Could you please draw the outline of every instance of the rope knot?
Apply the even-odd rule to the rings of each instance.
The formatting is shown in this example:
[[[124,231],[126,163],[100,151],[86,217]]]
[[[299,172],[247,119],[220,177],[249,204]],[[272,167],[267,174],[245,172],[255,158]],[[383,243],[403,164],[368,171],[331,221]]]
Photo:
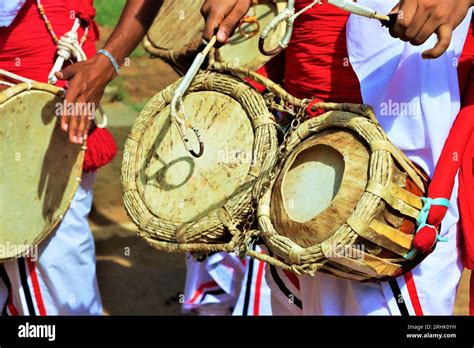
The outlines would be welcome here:
[[[58,50],[57,51],[57,55],[61,57],[65,60],[69,60],[69,59],[73,58],[80,61],[81,56],[81,52],[78,51],[81,49],[78,36],[77,31],[69,31],[63,36],[59,40],[57,46]]]

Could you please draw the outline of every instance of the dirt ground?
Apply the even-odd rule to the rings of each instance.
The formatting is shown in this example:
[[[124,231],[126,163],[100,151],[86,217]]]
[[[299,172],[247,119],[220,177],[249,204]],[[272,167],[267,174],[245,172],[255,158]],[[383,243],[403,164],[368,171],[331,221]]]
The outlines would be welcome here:
[[[105,312],[111,315],[180,315],[179,295],[184,291],[185,264],[183,255],[167,254],[156,251],[135,235],[135,226],[130,223],[122,204],[120,181],[120,172],[124,143],[130,127],[144,103],[164,87],[176,80],[177,76],[171,68],[159,60],[151,60],[146,56],[131,58],[130,66],[124,68],[121,76],[108,91],[105,100],[112,101],[104,105],[109,117],[109,129],[113,134],[118,144],[119,152],[115,160],[99,172],[96,180],[94,206],[90,218],[90,222],[96,241],[98,276]],[[463,277],[458,293],[455,310],[456,315],[468,315],[468,272]],[[111,30],[102,28],[102,38],[107,38]],[[102,46],[103,41],[97,44]]]

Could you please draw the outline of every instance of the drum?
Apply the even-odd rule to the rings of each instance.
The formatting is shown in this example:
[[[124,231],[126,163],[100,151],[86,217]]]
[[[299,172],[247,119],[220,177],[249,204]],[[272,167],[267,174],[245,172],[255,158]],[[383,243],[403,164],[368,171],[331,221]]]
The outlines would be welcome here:
[[[54,86],[25,80],[21,81],[11,74],[0,71],[0,136],[2,169],[0,175],[0,262],[21,256],[45,239],[60,221],[67,210],[80,181],[84,154],[83,147],[69,143],[67,134],[60,129],[59,119],[56,114],[62,104],[64,91]]]
[[[263,97],[250,86],[237,78],[207,71],[195,77],[182,102],[188,122],[199,130],[204,147],[203,155],[198,158],[191,156],[184,145],[177,126],[171,121],[170,104],[179,81],[157,94],[145,107],[137,119],[128,137],[125,147],[121,179],[122,183],[124,204],[130,218],[139,228],[138,234],[159,250],[178,252],[190,251],[195,252],[234,251],[240,236],[240,230],[247,220],[255,202],[253,192],[272,167],[276,159],[277,143],[276,127],[273,115],[268,111]],[[190,139],[192,147],[198,147],[197,140]]]
[[[411,249],[416,227],[416,221],[423,206],[422,200],[428,179],[407,157],[390,142],[369,108],[347,104],[343,105],[331,104],[334,110],[305,122],[290,135],[272,183],[259,202],[258,219],[262,237],[273,256],[274,263],[297,273],[313,274],[318,270],[343,278],[361,281],[379,281],[394,278],[412,269],[422,259]]]
[[[194,57],[202,46],[202,30],[204,26],[204,20],[199,12],[204,0],[191,0],[184,2],[165,0],[158,15],[148,33],[144,41],[145,50],[153,56],[166,60],[179,74],[184,74],[190,66]],[[258,0],[249,13],[249,17],[257,16],[257,22],[243,23],[230,40],[229,43],[214,53],[214,60],[231,63],[237,66],[241,66],[252,70],[256,70],[268,62],[271,58],[260,53],[258,47],[259,34],[271,20],[286,7],[286,1],[276,0]],[[270,34],[266,44],[270,47],[276,47],[285,35],[286,25],[282,24]]]

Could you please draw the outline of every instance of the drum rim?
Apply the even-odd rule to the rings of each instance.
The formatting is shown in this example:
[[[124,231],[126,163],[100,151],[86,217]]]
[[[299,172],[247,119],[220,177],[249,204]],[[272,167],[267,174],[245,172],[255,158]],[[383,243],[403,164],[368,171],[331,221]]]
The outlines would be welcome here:
[[[334,247],[328,243],[334,236],[343,237],[350,241],[359,235],[346,223],[342,226],[327,241],[308,247],[302,247],[283,235],[278,234],[271,220],[270,214],[271,210],[270,206],[273,188],[287,161],[287,157],[276,165],[278,174],[273,179],[263,197],[259,202],[259,210],[258,219],[260,230],[260,235],[269,249],[274,255],[281,267],[299,274],[307,274],[314,275],[316,271],[326,269],[332,264],[326,256],[329,247]],[[375,141],[382,141],[390,143],[388,137],[374,117],[370,117],[363,112],[357,113],[357,109],[349,107],[350,104],[341,104],[341,110],[327,112],[322,115],[305,122],[294,131],[290,135],[286,153],[290,154],[295,148],[314,135],[334,127],[354,131],[360,136],[362,141],[368,145]],[[391,165],[398,162],[389,151],[376,151],[370,149],[369,167],[373,167],[373,162],[382,160]],[[354,272],[352,279],[360,281],[377,281],[387,276],[380,277],[374,272],[371,277],[366,274]],[[351,216],[364,209],[361,203],[366,195],[377,197],[366,190]],[[387,261],[387,266],[397,267],[398,271],[393,270],[394,277],[399,275],[404,270],[401,265]],[[405,161],[408,166],[414,167],[410,160],[402,154],[401,158]],[[379,203],[372,216],[374,216],[384,208]],[[368,181],[375,176],[369,171]],[[390,178],[386,177],[383,183],[390,183]],[[394,152],[401,152],[392,144]],[[343,235],[344,227],[348,231]],[[379,201],[383,201],[379,196]],[[369,223],[373,219],[368,219]]]
[[[35,240],[31,242],[32,247],[36,247],[51,235],[51,234],[61,222],[69,209],[75,194],[80,184],[80,179],[82,175],[82,164],[84,160],[85,150],[83,147],[79,152],[74,167],[76,170],[71,171],[71,177],[75,177],[74,183],[70,195],[65,201],[68,202],[62,209],[58,209],[59,213],[56,218],[46,227],[43,230]],[[60,98],[64,98],[65,94],[64,89],[56,86],[35,81],[33,81],[26,83],[22,82],[14,85],[4,90],[0,91],[0,109],[9,101],[24,92],[35,91],[48,93]],[[11,257],[0,259],[0,264],[17,258],[22,256],[23,252]]]
[[[0,105],[5,103],[10,99],[14,97],[23,92],[30,91],[41,91],[50,93],[58,97],[64,98],[65,94],[65,90],[59,87],[49,84],[33,81],[26,83],[25,82],[19,83],[7,88],[4,90],[0,91]]]
[[[240,234],[237,227],[245,221],[251,209],[253,197],[253,192],[273,166],[276,160],[278,143],[277,136],[277,127],[273,116],[268,109],[263,97],[248,84],[235,77],[219,73],[206,71],[198,74],[189,88],[188,93],[207,91],[217,92],[231,97],[240,103],[249,118],[254,132],[253,157],[256,165],[251,168],[244,182],[249,186],[238,193],[231,196],[224,205],[223,209],[217,209],[206,216],[193,223],[175,223],[163,220],[152,213],[147,207],[144,201],[139,194],[136,181],[139,180],[138,151],[142,137],[155,116],[168,105],[179,82],[174,83],[154,96],[147,104],[136,120],[131,130],[125,145],[121,179],[122,185],[122,194],[127,212],[130,218],[138,228],[138,235],[146,240],[149,244],[158,249],[173,252],[204,252],[233,251]]]

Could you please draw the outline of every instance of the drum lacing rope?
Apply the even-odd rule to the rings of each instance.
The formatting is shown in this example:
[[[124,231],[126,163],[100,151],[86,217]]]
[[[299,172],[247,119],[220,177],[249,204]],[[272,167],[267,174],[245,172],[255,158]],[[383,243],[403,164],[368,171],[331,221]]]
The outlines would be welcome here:
[[[0,81],[0,85],[4,85],[10,87],[15,86],[13,85],[15,84],[4,81]]]
[[[179,84],[174,93],[171,104],[171,120],[177,127],[180,135],[187,150],[193,157],[198,158],[202,156],[204,151],[204,146],[199,129],[190,124],[185,113],[183,101],[183,97],[191,84],[210,51],[217,41],[216,36],[214,36],[207,45],[202,52],[199,53],[196,57],[188,71]],[[196,137],[199,143],[199,150],[197,153],[191,146],[187,133],[188,128],[192,130]]]

